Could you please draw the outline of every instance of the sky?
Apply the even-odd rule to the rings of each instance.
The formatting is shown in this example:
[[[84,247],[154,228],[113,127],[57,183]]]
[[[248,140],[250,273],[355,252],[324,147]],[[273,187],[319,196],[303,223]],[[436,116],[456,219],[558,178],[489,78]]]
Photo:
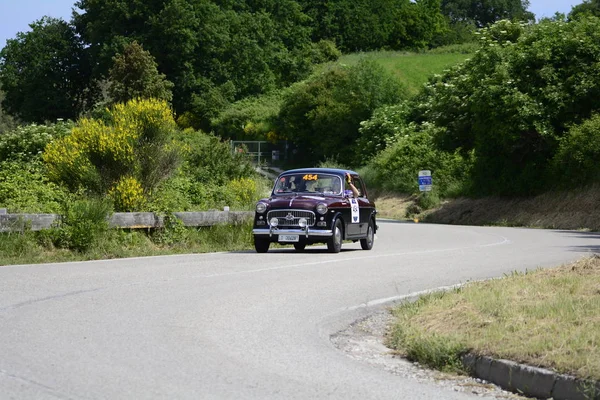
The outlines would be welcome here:
[[[29,30],[29,24],[39,19],[44,16],[50,16],[56,18],[60,18],[69,21],[76,0],[0,0],[0,48],[4,47],[7,39],[11,39],[16,37],[17,32],[25,32]],[[557,12],[568,14],[572,6],[582,3],[582,0],[530,0],[530,5],[529,10],[535,14],[538,19],[544,17],[551,17]]]

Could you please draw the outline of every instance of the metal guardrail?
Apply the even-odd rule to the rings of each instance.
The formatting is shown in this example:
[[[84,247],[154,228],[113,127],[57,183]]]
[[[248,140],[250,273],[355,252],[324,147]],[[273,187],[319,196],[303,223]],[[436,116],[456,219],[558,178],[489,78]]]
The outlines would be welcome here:
[[[200,227],[211,226],[219,224],[236,223],[242,222],[253,217],[254,212],[248,211],[226,211],[186,212],[174,212],[173,215],[181,221],[185,227]],[[0,213],[0,232],[22,232],[26,230],[37,231],[51,228],[60,222],[60,216],[57,214],[4,214]],[[109,221],[109,226],[115,228],[138,229],[147,229],[164,227],[165,223],[164,216],[149,212],[133,212],[129,213],[115,213],[110,216]]]

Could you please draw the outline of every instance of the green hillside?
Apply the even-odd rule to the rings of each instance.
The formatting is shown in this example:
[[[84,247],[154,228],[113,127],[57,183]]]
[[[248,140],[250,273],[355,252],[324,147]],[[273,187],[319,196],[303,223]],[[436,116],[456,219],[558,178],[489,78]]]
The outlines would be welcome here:
[[[429,78],[435,74],[439,74],[448,68],[464,61],[473,55],[470,53],[463,53],[462,51],[450,52],[437,52],[417,53],[390,51],[375,51],[377,52],[357,53],[345,55],[339,59],[339,63],[350,65],[356,64],[361,58],[369,58],[375,60],[396,76],[406,87],[411,96],[416,94],[422,86]]]

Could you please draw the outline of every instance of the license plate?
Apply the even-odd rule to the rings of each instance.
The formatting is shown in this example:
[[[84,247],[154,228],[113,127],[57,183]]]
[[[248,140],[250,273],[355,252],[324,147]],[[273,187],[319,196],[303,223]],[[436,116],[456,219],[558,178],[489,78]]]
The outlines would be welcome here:
[[[299,235],[279,235],[279,242],[298,242],[299,240]]]

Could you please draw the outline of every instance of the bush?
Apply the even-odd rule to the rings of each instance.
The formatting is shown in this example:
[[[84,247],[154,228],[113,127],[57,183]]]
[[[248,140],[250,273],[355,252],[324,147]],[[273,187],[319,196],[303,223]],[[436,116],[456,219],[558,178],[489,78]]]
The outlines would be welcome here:
[[[417,122],[427,121],[443,129],[435,140],[444,150],[452,152],[461,148],[463,152],[474,150],[476,155],[472,178],[473,186],[479,194],[532,194],[546,189],[545,182],[553,158],[570,126],[580,123],[600,111],[597,99],[600,95],[600,75],[597,65],[600,60],[600,18],[586,17],[570,22],[546,20],[534,25],[523,25],[503,20],[479,32],[481,48],[470,60],[432,79],[415,101],[410,120]]]
[[[362,157],[364,162],[368,161],[383,150],[391,140],[395,138],[406,124],[409,108],[407,102],[394,105],[381,107],[374,112],[371,118],[360,123],[359,133],[360,135],[357,141],[356,150],[356,157]]]
[[[257,97],[252,97],[241,100],[230,105],[226,109],[219,113],[218,117],[212,120],[211,123],[214,133],[222,138],[229,138],[235,140],[265,140],[267,134],[273,130],[274,121],[279,111],[283,97],[283,91],[280,90]]]
[[[550,172],[549,185],[561,188],[573,188],[591,183],[600,182],[600,165],[598,161],[600,158],[600,115],[598,114],[585,121],[582,124],[571,127],[567,134],[561,141],[558,149],[552,161],[552,168]]]
[[[17,160],[26,161],[40,158],[43,151],[48,143],[55,139],[61,138],[67,135],[72,127],[72,123],[58,123],[50,125],[39,125],[33,124],[19,127],[0,135],[0,162],[9,160]]]
[[[106,200],[84,199],[65,204],[61,221],[59,227],[53,230],[53,241],[56,246],[82,252],[86,251],[92,247],[109,229],[108,220],[111,210],[111,206]]]
[[[324,72],[314,75],[306,82],[293,86],[286,95],[277,120],[277,132],[284,132],[287,137],[295,143],[298,149],[297,162],[313,164],[328,157],[337,157],[344,160],[350,165],[360,165],[364,160],[356,155],[356,142],[359,136],[360,122],[370,118],[374,110],[385,105],[399,103],[405,96],[405,91],[400,83],[380,65],[373,60],[362,59],[356,65],[348,66],[334,65]]]
[[[247,159],[245,155],[238,153],[232,153],[230,144],[213,135],[205,134],[199,131],[188,129],[178,136],[178,141],[183,149],[183,156],[184,162],[182,166],[183,174],[190,177],[194,182],[211,183],[223,185],[234,179],[253,176],[255,172],[252,163]]]
[[[127,212],[138,211],[143,209],[145,201],[143,188],[136,178],[129,176],[127,176],[120,179],[108,192],[108,196],[112,199],[115,209],[120,211]]]
[[[440,128],[427,124],[420,126],[411,124],[401,130],[394,142],[371,161],[370,166],[370,171],[367,175],[376,188],[396,192],[410,194],[418,192],[418,172],[423,169],[432,171],[433,184],[438,196],[455,195],[461,191],[467,190],[466,185],[472,162],[470,156],[464,157],[458,152],[452,153],[438,150],[434,144],[434,136],[440,133]]]
[[[43,166],[40,162],[31,162],[5,161],[0,163],[0,208],[7,208],[9,213],[57,213],[61,210],[61,205],[69,196],[67,191],[63,188],[49,181],[45,174]]]
[[[52,180],[63,183],[73,190],[81,188],[98,195],[104,195],[125,176],[135,177],[147,194],[173,172],[178,163],[178,147],[171,143],[176,127],[171,110],[165,101],[150,100],[133,100],[125,104],[118,104],[108,111],[108,121],[85,118],[79,121],[70,134],[49,144],[43,154],[43,158],[48,168],[48,175]]]

